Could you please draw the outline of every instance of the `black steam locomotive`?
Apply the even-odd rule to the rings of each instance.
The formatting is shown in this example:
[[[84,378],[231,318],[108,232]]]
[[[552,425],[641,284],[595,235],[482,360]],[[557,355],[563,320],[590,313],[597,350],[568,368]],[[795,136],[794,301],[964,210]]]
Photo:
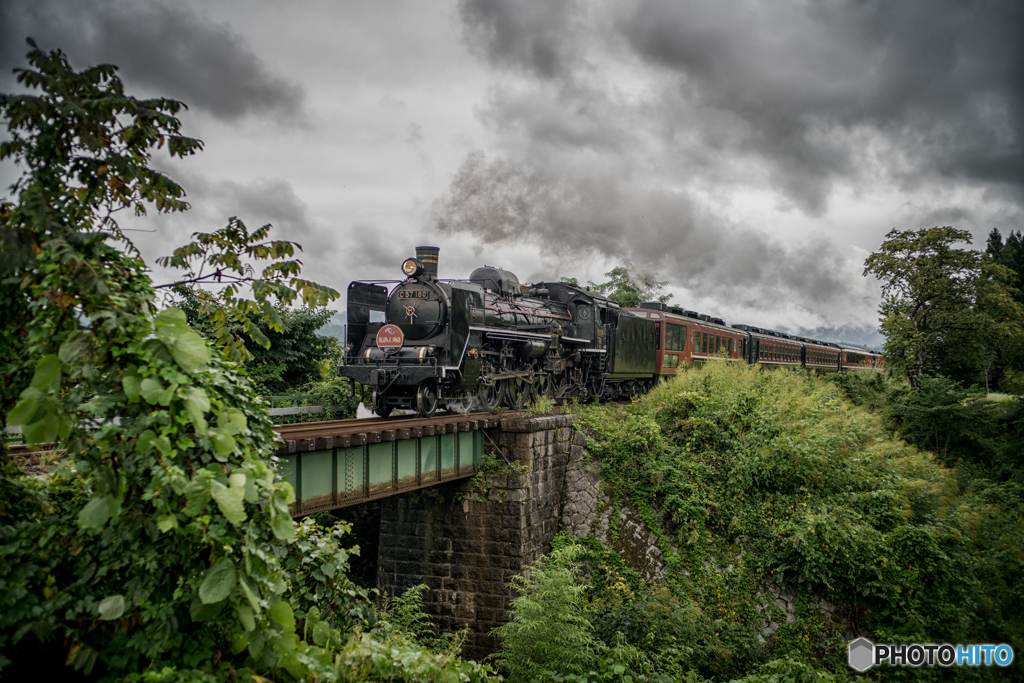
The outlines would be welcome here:
[[[647,392],[655,383],[656,323],[592,292],[561,282],[541,283],[525,288],[511,272],[487,266],[474,270],[467,281],[437,279],[438,247],[417,247],[416,256],[403,262],[404,281],[356,281],[348,287],[348,336],[345,361],[338,372],[372,389],[372,409],[383,417],[397,409],[412,409],[429,417],[440,408],[451,410],[523,408],[541,393],[557,399],[611,399]]]

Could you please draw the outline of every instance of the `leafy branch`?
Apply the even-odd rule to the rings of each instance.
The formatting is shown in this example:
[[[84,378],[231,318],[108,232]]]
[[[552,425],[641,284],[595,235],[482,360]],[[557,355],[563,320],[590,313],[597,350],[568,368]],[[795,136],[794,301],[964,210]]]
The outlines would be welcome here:
[[[265,319],[273,331],[284,332],[284,323],[274,304],[289,305],[299,299],[306,307],[313,308],[325,305],[340,296],[336,290],[299,277],[302,262],[292,258],[302,245],[288,241],[267,239],[272,226],[268,224],[250,233],[244,223],[236,217],[231,217],[226,227],[212,233],[194,233],[192,242],[175,250],[172,255],[156,259],[160,266],[185,270],[185,276],[175,282],[157,286],[193,300],[198,314],[211,330],[214,342],[235,360],[245,363],[254,357],[246,347],[242,334],[264,348],[269,348],[271,342],[254,321],[258,318]],[[239,296],[247,284],[251,290],[252,299]],[[251,261],[270,261],[258,272]]]

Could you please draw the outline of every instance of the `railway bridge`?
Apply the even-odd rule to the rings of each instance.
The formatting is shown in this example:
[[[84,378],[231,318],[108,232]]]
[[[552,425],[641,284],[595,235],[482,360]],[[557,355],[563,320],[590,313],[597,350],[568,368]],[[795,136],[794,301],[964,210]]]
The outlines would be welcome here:
[[[277,426],[277,430],[283,440],[277,452],[283,466],[284,477],[293,487],[297,499],[292,508],[293,517],[345,507],[474,476],[488,438],[495,447],[493,433],[502,421],[488,413],[472,413],[420,418],[413,416],[353,419]]]
[[[297,492],[292,514],[297,516],[379,501],[379,536],[376,584],[382,593],[398,594],[410,587],[425,583],[424,608],[441,628],[451,632],[468,626],[471,634],[465,655],[478,660],[496,649],[497,644],[490,631],[507,619],[506,612],[512,596],[508,586],[514,576],[549,550],[561,516],[563,483],[569,459],[582,457],[583,436],[572,429],[574,417],[566,415],[531,417],[519,413],[418,416],[350,420],[278,426],[283,442],[278,451],[286,478]],[[493,452],[510,464],[501,473],[476,474],[484,451]]]

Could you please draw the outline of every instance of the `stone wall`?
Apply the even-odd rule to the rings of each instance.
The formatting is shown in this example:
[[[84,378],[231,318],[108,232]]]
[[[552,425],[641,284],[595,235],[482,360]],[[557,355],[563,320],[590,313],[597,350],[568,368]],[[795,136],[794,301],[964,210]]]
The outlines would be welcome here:
[[[377,586],[384,594],[400,594],[413,585],[424,584],[430,589],[424,593],[425,609],[443,630],[471,629],[465,656],[478,660],[496,649],[497,642],[489,631],[507,620],[506,610],[513,595],[507,584],[527,565],[547,552],[557,528],[561,507],[561,491],[571,444],[572,416],[550,416],[531,418],[503,418],[500,428],[485,433],[490,449],[523,471],[519,473],[485,474],[472,481],[458,482],[382,500]]]
[[[592,535],[608,547],[617,551],[627,565],[636,570],[647,580],[662,580],[666,576],[667,566],[655,533],[649,530],[637,511],[628,501],[621,501],[617,508],[604,489],[600,476],[600,463],[592,458],[583,450],[584,438],[583,433],[577,433],[577,440],[574,444],[566,470],[562,500],[561,521],[561,530],[577,537]],[[612,534],[612,519],[618,514],[618,536]]]

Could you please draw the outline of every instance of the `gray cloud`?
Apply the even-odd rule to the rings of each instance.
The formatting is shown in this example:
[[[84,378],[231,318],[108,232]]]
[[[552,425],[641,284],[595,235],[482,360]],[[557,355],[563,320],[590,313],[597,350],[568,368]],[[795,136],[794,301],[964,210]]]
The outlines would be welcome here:
[[[695,0],[685,3],[639,0],[618,16],[616,27],[638,57],[675,75],[677,86],[691,95],[692,101],[706,111],[728,113],[744,124],[730,142],[734,149],[759,155],[774,166],[782,190],[807,211],[821,213],[836,179],[856,177],[861,150],[842,140],[852,132],[867,129],[884,141],[894,177],[909,185],[936,175],[1007,184],[1019,193],[1024,187],[1024,41],[1024,7],[1010,2],[853,2],[738,6],[709,0]]]
[[[257,178],[247,182],[227,181],[214,181],[201,175],[176,168],[171,175],[186,189],[191,208],[187,212],[171,214],[154,214],[144,219],[120,218],[121,227],[147,232],[128,232],[150,264],[157,257],[171,254],[174,249],[187,243],[195,232],[212,233],[226,226],[230,216],[236,216],[245,224],[250,233],[268,223],[274,225],[268,239],[297,242],[303,248],[295,254],[304,264],[304,277],[337,287],[330,275],[334,271],[332,260],[336,255],[337,245],[330,231],[315,218],[289,182],[275,178]],[[172,273],[156,273],[160,281],[170,278]]]
[[[300,87],[275,74],[230,26],[214,23],[181,4],[135,0],[78,0],[69,3],[58,0],[16,0],[4,4],[0,11],[0,66],[6,74],[14,66],[25,66],[26,36],[32,36],[42,50],[63,49],[77,70],[96,63],[118,64],[122,77],[130,84],[149,88],[163,96],[181,100],[194,109],[205,111],[222,120],[236,120],[253,113],[291,118],[302,114],[304,95]]]
[[[461,0],[459,9],[467,43],[474,52],[496,65],[513,67],[543,78],[564,75],[567,67],[574,57],[571,36],[576,24],[577,3],[572,0],[555,0],[540,2],[529,0]]]
[[[435,224],[442,233],[472,235],[483,246],[535,242],[546,247],[542,262],[583,252],[636,262],[714,302],[757,311],[804,308],[813,327],[871,320],[878,299],[873,284],[860,277],[859,254],[821,233],[789,242],[768,235],[775,226],[736,224],[727,205],[743,192],[766,194],[803,221],[828,215],[839,191],[850,197],[892,188],[931,196],[911,220],[943,215],[974,224],[995,215],[1019,216],[1024,194],[1024,8],[1011,2],[937,2],[725,3],[718,0],[640,0],[584,4],[464,0],[459,4],[464,36],[472,52],[500,70],[479,118],[497,135],[499,152],[490,160],[471,153],[434,209]],[[963,205],[962,190],[977,196],[982,189],[991,200],[986,207]]]

